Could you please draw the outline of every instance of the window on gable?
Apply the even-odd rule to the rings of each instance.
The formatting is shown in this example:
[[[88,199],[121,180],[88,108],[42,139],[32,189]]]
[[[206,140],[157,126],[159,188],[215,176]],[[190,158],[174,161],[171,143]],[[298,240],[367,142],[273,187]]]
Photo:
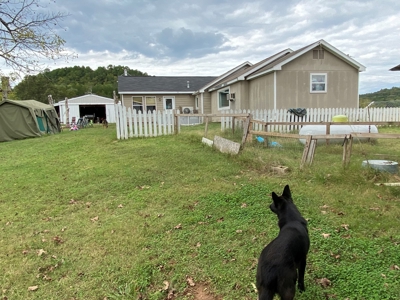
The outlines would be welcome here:
[[[226,90],[220,90],[218,93],[218,109],[229,108],[229,89],[224,89]]]
[[[313,50],[313,59],[324,59],[324,50],[320,49],[315,49],[317,50]]]
[[[326,93],[327,91],[327,74],[325,73],[311,73],[310,76],[310,92],[313,93]]]

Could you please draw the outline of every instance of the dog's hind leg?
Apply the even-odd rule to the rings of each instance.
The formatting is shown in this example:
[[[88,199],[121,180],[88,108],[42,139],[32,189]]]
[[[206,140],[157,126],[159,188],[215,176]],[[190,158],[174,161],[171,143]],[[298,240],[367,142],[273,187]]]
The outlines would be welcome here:
[[[258,300],[273,300],[275,292],[272,291],[264,288],[261,288],[259,291]]]
[[[306,265],[306,259],[305,259],[301,261],[298,270],[298,288],[301,292],[305,291],[304,278],[305,271]]]

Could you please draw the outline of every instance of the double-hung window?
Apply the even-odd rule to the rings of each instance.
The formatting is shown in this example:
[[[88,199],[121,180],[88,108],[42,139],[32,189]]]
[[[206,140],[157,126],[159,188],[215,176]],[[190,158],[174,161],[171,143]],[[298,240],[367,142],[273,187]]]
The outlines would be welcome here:
[[[146,99],[146,112],[152,112],[156,110],[156,97],[154,96],[147,96],[145,97]]]
[[[137,111],[135,112],[139,112],[139,111],[143,112],[143,97],[139,96],[134,96],[132,97],[133,103],[133,109]]]
[[[325,73],[311,73],[310,76],[310,92],[313,93],[326,93],[327,91],[327,74]]]

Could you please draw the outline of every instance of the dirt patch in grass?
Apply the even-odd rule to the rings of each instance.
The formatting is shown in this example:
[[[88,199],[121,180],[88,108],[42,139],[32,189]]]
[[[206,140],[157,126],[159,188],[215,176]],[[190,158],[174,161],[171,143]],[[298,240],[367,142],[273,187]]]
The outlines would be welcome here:
[[[194,297],[191,299],[198,300],[220,300],[223,298],[214,295],[209,291],[208,286],[207,284],[201,283],[196,283],[196,285],[188,288],[185,292],[185,295]]]

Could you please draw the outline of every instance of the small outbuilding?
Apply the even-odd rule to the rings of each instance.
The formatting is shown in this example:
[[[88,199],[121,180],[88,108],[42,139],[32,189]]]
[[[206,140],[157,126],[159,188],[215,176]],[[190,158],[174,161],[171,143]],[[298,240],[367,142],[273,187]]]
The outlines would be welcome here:
[[[59,118],[53,106],[49,105],[33,100],[24,100],[20,101],[8,100],[0,101],[0,142],[22,139],[32,137],[37,137],[46,134],[59,133],[61,130]]]
[[[68,99],[69,119],[70,124],[82,117],[87,116],[95,122],[101,122],[104,118],[110,123],[115,123],[115,112],[114,101],[112,98],[108,98],[92,94],[86,95]],[[66,116],[67,116],[66,109],[66,100],[64,100],[54,104],[59,116],[61,123],[65,124],[67,123]]]

